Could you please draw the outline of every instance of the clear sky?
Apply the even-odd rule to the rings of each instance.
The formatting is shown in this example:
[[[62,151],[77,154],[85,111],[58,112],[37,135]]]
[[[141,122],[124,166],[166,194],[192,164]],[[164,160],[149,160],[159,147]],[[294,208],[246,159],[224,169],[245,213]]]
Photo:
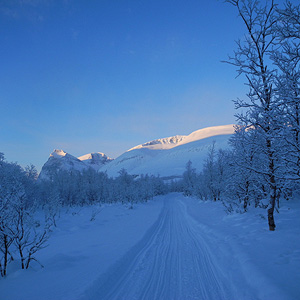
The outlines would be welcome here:
[[[242,78],[235,79],[236,73],[234,67],[220,62],[235,50],[235,40],[243,36],[244,28],[233,7],[218,0],[68,0],[0,0],[0,149],[8,161],[17,161],[23,166],[33,163],[39,170],[54,148],[62,149],[75,156],[79,156],[92,152],[102,152],[114,158],[130,148],[153,139],[189,133],[204,127],[234,123],[234,107],[231,100],[244,95],[246,91]]]

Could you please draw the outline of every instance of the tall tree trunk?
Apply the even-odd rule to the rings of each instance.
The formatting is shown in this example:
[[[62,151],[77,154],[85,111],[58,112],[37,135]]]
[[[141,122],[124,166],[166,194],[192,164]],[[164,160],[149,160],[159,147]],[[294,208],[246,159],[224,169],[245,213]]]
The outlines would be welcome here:
[[[24,263],[25,259],[24,258],[21,244],[18,245],[19,251],[19,252],[21,260],[21,268],[24,269],[25,267]]]
[[[8,247],[9,249],[8,240],[8,236],[6,235],[4,235],[4,261],[3,272],[3,276],[6,276],[7,271],[8,257]]]
[[[270,152],[271,144],[270,140],[267,140],[268,153],[269,157],[269,164],[270,178],[269,176],[270,184],[270,207],[268,210],[268,219],[269,229],[270,231],[274,231],[276,226],[275,224],[274,217],[274,212],[276,201],[277,193],[277,189],[275,176],[274,171],[275,173],[274,167],[274,163],[273,154],[271,150]]]
[[[276,226],[275,224],[274,217],[275,200],[276,199],[272,196],[273,192],[272,191],[271,196],[270,202],[271,206],[268,210],[268,219],[269,229],[270,231],[274,231]]]

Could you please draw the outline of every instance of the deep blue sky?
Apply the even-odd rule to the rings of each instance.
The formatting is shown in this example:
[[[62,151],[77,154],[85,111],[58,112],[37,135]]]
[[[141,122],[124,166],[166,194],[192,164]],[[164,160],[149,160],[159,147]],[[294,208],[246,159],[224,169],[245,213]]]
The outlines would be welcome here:
[[[32,162],[39,170],[54,148],[62,149],[78,157],[90,152],[103,152],[112,157],[119,155],[133,146],[154,139],[180,134],[187,134],[204,127],[234,123],[234,108],[231,100],[244,95],[246,90],[242,78],[235,79],[236,73],[234,67],[221,63],[235,48],[235,40],[243,36],[244,28],[234,8],[216,0],[168,0],[91,0],[87,1],[23,0],[0,0],[0,151],[4,153],[8,161],[17,161],[24,166]]]

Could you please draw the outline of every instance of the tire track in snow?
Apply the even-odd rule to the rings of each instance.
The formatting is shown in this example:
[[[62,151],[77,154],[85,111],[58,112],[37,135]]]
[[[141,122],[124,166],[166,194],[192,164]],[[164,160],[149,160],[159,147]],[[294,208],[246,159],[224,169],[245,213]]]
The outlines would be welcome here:
[[[85,299],[94,300],[148,300],[162,299],[166,300],[205,299],[218,300],[235,298],[225,277],[213,262],[208,248],[199,234],[199,230],[188,215],[184,203],[176,198],[172,199],[167,198],[159,218],[146,234],[142,240],[105,274],[93,284],[92,288],[88,291]]]

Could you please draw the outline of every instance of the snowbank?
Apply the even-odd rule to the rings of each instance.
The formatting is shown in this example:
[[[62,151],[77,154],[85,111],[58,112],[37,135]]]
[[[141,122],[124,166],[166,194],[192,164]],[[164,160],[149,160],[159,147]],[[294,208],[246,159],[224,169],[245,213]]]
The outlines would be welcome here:
[[[268,230],[266,215],[266,210],[251,208],[249,212],[242,214],[226,214],[223,206],[220,202],[215,203],[211,202],[202,202],[196,199],[186,198],[187,206],[189,214],[197,221],[199,229],[202,233],[203,237],[213,251],[218,260],[221,269],[232,271],[227,273],[232,275],[231,279],[238,286],[242,284],[239,274],[247,280],[247,284],[253,289],[253,293],[257,295],[257,299],[288,300],[299,299],[300,289],[300,203],[295,200],[285,201],[280,209],[279,213],[275,213],[275,221],[277,225],[276,231],[272,232]]]

